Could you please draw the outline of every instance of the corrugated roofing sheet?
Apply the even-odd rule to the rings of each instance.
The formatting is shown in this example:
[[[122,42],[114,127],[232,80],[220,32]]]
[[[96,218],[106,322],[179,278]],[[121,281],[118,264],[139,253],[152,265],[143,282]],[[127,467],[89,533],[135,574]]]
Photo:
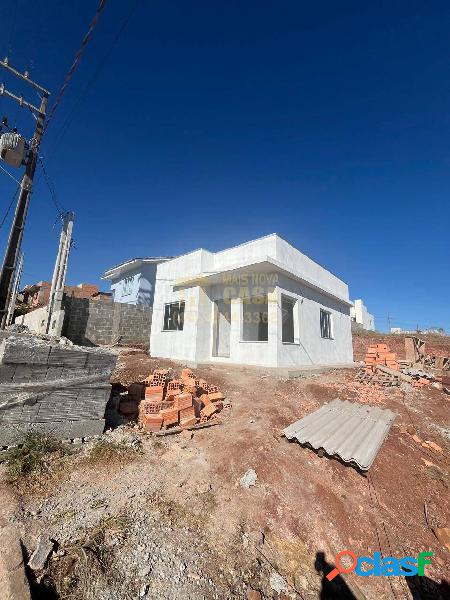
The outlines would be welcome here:
[[[322,449],[330,456],[337,455],[345,462],[354,464],[362,470],[368,470],[372,464],[385,438],[396,415],[391,410],[335,399],[330,403],[323,406],[318,410],[295,422],[286,428],[282,433],[290,440],[296,438],[300,444],[308,444],[317,450]]]

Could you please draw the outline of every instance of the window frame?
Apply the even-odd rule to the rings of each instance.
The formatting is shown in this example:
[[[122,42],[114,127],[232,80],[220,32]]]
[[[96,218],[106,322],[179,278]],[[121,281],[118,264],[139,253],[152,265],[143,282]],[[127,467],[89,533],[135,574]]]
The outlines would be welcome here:
[[[333,340],[334,338],[333,323],[333,316],[331,312],[326,310],[322,308],[320,308],[320,331],[321,337],[322,339],[326,339]],[[322,324],[322,315],[326,315],[328,319],[328,331],[329,335],[324,335],[324,330]]]
[[[164,332],[183,331],[184,327],[185,301],[182,300],[178,301],[169,302],[164,304],[163,317],[163,322],[162,331]],[[174,320],[174,315],[167,314],[167,307],[172,307],[177,306],[177,322],[174,327],[166,327],[166,324],[170,322],[170,326]]]
[[[134,279],[134,274],[133,276],[129,276],[125,277],[123,281],[122,292],[122,296],[128,296],[132,294],[133,285]]]
[[[298,325],[296,316],[295,312],[298,305],[298,298],[282,293],[281,294],[281,340],[282,344],[293,345],[298,344],[298,330],[297,332]],[[283,332],[283,323],[284,325],[283,316],[283,302],[291,304],[292,316],[292,340],[288,341],[284,339]]]

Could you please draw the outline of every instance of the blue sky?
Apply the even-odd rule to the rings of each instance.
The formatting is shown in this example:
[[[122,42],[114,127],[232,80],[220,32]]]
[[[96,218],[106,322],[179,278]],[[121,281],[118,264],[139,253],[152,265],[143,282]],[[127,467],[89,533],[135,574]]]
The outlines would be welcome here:
[[[216,251],[275,231],[349,283],[352,298],[362,297],[376,317],[377,327],[385,330],[389,313],[393,324],[405,328],[442,326],[450,330],[450,210],[449,205],[450,181],[450,6],[445,2],[349,2],[140,0],[118,43],[112,48],[113,40],[135,2],[111,0],[48,131],[41,151],[60,204],[76,212],[75,247],[70,259],[68,283],[97,282],[104,269],[133,256],[176,255],[201,247]],[[0,51],[20,70],[29,69],[33,77],[52,91],[54,99],[97,5],[97,0],[64,1],[48,0],[5,0],[2,4]],[[23,284],[51,278],[59,233],[56,211],[43,177],[39,177],[31,205],[23,246],[26,256]],[[33,125],[31,115],[4,98],[0,98],[0,112],[29,136]],[[16,185],[0,171],[0,212],[2,217]],[[3,73],[9,88],[25,92],[25,87]],[[0,232],[0,251],[4,251],[10,218]]]

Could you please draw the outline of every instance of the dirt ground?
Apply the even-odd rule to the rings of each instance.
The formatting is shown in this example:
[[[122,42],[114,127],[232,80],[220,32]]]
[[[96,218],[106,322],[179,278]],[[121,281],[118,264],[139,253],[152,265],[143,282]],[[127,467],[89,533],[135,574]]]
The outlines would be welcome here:
[[[449,553],[437,540],[431,528],[450,526],[449,466],[449,397],[435,388],[381,389],[354,382],[355,370],[338,370],[290,380],[278,379],[261,370],[220,365],[196,369],[198,375],[219,386],[233,404],[220,425],[196,431],[191,439],[178,435],[154,438],[128,426],[104,437],[121,437],[140,445],[141,450],[118,461],[96,462],[89,459],[90,443],[66,460],[62,473],[43,491],[20,490],[17,494],[20,510],[13,516],[29,552],[42,532],[58,542],[48,570],[35,584],[34,598],[72,598],[86,572],[90,572],[93,598],[245,598],[249,589],[259,590],[264,598],[364,598],[375,600],[394,598],[435,599],[448,598]],[[279,434],[284,427],[337,397],[390,408],[398,415],[367,477],[352,468],[288,441]],[[336,553],[346,548],[361,556],[381,551],[384,556],[415,556],[422,551],[433,551],[432,563],[427,569],[427,577],[359,577],[352,572],[329,583],[324,577],[333,567]],[[154,367],[175,365],[136,352],[121,353],[114,380],[129,383],[144,378]],[[238,481],[251,468],[257,473],[256,484],[246,489]],[[433,441],[441,447],[443,453],[424,448],[412,438],[414,431],[421,439]],[[92,551],[97,558],[92,568]]]

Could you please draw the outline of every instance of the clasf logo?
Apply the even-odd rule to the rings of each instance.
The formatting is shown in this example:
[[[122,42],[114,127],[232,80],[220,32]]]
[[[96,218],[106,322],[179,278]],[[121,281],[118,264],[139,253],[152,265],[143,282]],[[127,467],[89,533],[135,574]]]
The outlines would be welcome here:
[[[373,557],[367,556],[363,556],[357,557],[355,553],[349,550],[343,550],[336,555],[335,560],[336,567],[327,575],[327,579],[331,581],[340,573],[347,573],[354,572],[361,576],[425,576],[425,565],[430,564],[434,552],[423,552],[419,553],[417,558],[410,556],[399,558],[389,556],[382,558],[381,552],[375,552]],[[341,563],[343,556],[351,557],[352,563],[349,567],[344,567]]]

